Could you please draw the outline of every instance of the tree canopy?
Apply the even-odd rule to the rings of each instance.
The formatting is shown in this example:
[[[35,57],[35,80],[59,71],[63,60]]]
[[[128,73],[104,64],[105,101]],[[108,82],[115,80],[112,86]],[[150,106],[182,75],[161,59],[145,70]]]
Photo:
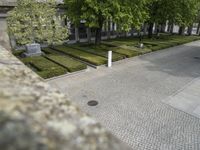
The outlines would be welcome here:
[[[56,0],[49,0],[44,3],[43,2],[39,2],[35,0],[18,0],[17,5],[13,10],[9,12],[9,16],[7,20],[8,22],[8,27],[10,35],[14,36],[18,44],[25,45],[23,44],[28,44],[36,42],[43,43],[41,42],[46,42],[49,44],[57,44],[62,42],[63,40],[67,38],[68,34],[67,33],[67,28],[62,26],[61,23],[60,19],[57,15],[57,8],[56,10],[57,5],[55,1]]]
[[[134,26],[139,29],[141,25],[147,17],[146,8],[146,0],[65,0],[65,2],[67,10],[67,14],[68,16],[74,24],[78,24],[81,20],[85,20],[88,27],[91,27],[96,29],[96,43],[100,43],[101,39],[101,31],[104,23],[110,19],[112,19],[113,22],[117,23],[118,29],[118,30],[122,30],[126,31],[130,30],[132,26]]]

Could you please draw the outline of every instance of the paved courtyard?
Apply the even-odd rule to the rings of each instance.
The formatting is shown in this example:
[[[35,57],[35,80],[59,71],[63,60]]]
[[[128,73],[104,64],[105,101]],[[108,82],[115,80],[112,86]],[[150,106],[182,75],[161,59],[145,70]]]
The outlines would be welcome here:
[[[185,107],[187,102],[192,96],[191,89],[195,89],[199,84],[191,87],[200,76],[200,41],[195,42],[161,51],[122,61],[114,65],[112,69],[110,69],[103,67],[97,70],[93,69],[76,75],[63,77],[49,81],[50,84],[56,87],[66,94],[69,98],[79,105],[80,107],[91,115],[115,135],[136,150],[200,150],[200,120],[198,117],[198,109],[195,116],[194,113],[190,113],[191,108],[184,107],[180,108],[178,104],[182,103]],[[184,95],[179,93],[185,90],[190,90],[190,97],[186,100],[180,100],[177,96]],[[100,103],[95,107],[88,106],[87,103],[90,100],[96,100]],[[194,105],[199,104],[198,99],[196,99]],[[198,88],[197,89],[196,93],[199,93]]]

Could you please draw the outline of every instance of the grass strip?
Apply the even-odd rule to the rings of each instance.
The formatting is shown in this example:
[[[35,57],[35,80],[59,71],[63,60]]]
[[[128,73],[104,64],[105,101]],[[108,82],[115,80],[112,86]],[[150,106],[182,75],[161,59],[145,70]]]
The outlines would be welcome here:
[[[62,75],[67,73],[67,70],[61,66],[60,66],[57,64],[41,56],[37,56],[33,57],[29,57],[20,59],[23,61],[21,62],[23,62],[34,71],[43,78],[45,79],[50,78],[57,76]]]
[[[115,48],[113,45],[105,44],[101,44],[100,48],[104,49],[111,50],[114,52],[124,55],[129,58],[131,57],[138,56],[140,53],[137,51],[126,49],[119,47],[116,46]]]
[[[66,56],[56,55],[50,55],[52,54],[46,56],[46,57],[51,60],[66,68],[68,68],[66,69],[70,72],[74,72],[86,69],[87,67],[88,66],[71,58]]]
[[[99,66],[100,65],[106,64],[107,60],[106,58],[99,56],[86,52],[72,48],[64,46],[60,45],[62,46],[57,46],[53,48],[56,50],[62,52],[66,54],[74,57],[89,63],[93,65]]]
[[[86,44],[88,45],[73,45],[69,46],[67,45],[68,47],[72,47],[80,50],[94,54],[99,56],[106,57],[104,58],[108,59],[108,51],[110,50],[106,49],[99,48],[99,45],[95,46],[97,45]],[[126,56],[125,55],[113,52],[112,56],[112,60],[113,62],[121,60],[126,58]]]

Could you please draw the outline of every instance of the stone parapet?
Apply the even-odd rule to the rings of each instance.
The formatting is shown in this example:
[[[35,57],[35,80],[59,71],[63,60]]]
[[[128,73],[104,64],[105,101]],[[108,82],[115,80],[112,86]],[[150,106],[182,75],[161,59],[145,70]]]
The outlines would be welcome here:
[[[19,150],[23,149],[30,150],[48,150],[46,149],[55,150],[131,150],[111,134],[101,127],[101,125],[69,101],[67,99],[65,95],[52,88],[49,84],[44,83],[42,79],[28,68],[9,52],[0,45],[0,119],[0,147],[4,150],[12,149]]]

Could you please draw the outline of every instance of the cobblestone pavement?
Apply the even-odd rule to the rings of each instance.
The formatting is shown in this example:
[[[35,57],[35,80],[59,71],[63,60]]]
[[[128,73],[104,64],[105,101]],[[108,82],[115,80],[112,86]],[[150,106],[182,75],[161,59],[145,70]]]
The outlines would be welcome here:
[[[163,101],[163,102],[172,106],[173,107],[178,109],[195,116],[199,118],[200,118],[200,78],[197,78],[197,79],[193,81],[187,85],[182,89],[178,91],[178,92],[164,100]]]
[[[122,140],[128,144],[134,149],[143,150],[200,150],[200,119],[163,103],[164,100],[175,93],[186,85],[200,76],[200,60],[196,58],[200,57],[200,41],[199,41],[149,54],[123,61],[114,65],[112,69],[110,69],[103,67],[97,70],[91,69],[89,71],[72,76],[65,77],[49,81],[49,83],[58,88],[63,92],[68,95],[69,99],[74,100],[83,109],[93,116],[107,128]],[[89,100],[96,100],[100,103],[95,107],[86,106]]]

